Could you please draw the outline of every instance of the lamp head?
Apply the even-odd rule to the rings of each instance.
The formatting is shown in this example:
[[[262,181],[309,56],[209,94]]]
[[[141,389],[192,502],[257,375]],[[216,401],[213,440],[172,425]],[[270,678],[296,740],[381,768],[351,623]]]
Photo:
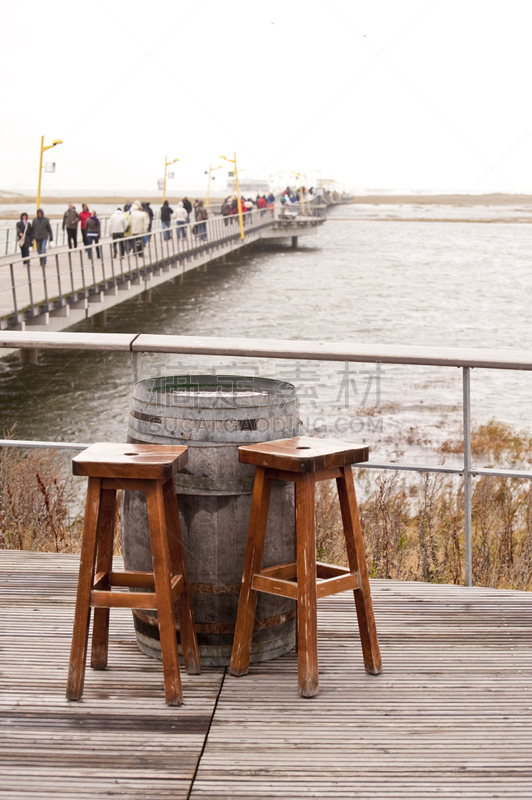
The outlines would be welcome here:
[[[219,156],[220,158],[224,160],[229,160],[223,155]]]
[[[52,146],[55,146],[63,143],[64,142],[60,139],[56,139],[52,141]]]

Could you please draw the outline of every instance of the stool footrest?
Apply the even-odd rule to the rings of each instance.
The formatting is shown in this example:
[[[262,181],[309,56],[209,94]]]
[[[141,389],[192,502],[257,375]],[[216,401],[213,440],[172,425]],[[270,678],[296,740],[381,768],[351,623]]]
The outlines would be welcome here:
[[[297,584],[291,581],[255,573],[253,576],[251,585],[253,590],[286,597],[293,599],[297,599]]]
[[[252,580],[252,590],[297,599],[297,583],[293,580],[297,578],[297,562],[291,562],[263,569],[260,573],[254,573]],[[352,573],[348,569],[318,561],[316,565],[317,581],[317,600],[346,590],[354,590],[359,588],[358,574]]]
[[[112,608],[116,607],[149,610],[157,610],[157,603],[155,591],[145,592],[114,592],[108,587],[117,586],[127,588],[154,588],[154,576],[152,572],[142,572],[126,571],[118,573],[114,572],[109,573],[101,572],[97,573],[90,597],[90,606],[97,608]],[[170,586],[172,603],[181,595],[184,587],[182,575],[177,575],[172,578]]]
[[[103,591],[99,590],[92,590],[90,594],[90,606],[96,608],[126,608],[148,610],[157,610],[156,596],[154,592],[114,592],[110,590]]]
[[[317,582],[317,599],[319,599],[348,590],[354,590],[359,589],[359,585],[358,576],[355,574],[347,574],[323,580]]]

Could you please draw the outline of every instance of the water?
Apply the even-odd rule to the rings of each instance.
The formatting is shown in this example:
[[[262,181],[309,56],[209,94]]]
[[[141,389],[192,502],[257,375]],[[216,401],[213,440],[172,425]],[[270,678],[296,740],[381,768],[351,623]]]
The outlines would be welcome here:
[[[335,209],[315,237],[301,238],[298,251],[270,242],[210,268],[208,273],[188,273],[182,286],[167,284],[154,290],[150,306],[131,299],[109,312],[107,331],[260,338],[315,339],[346,342],[521,349],[528,348],[529,300],[532,295],[532,225],[499,222],[492,206],[484,210],[491,224],[461,220],[482,218],[482,207],[466,208],[456,221],[435,222],[450,216],[448,207],[430,206],[430,221],[420,221],[419,207],[347,206]],[[370,444],[372,460],[434,461],[444,440],[459,433],[461,424],[461,371],[457,369],[384,365],[378,377],[372,364],[352,364],[348,373],[342,363],[315,364],[255,359],[153,356],[141,356],[142,376],[217,369],[223,373],[254,374],[291,380],[300,388],[301,418],[309,430]],[[14,357],[0,361],[0,428],[5,431],[16,423],[16,438],[86,442],[124,439],[133,380],[131,355],[126,354],[41,351],[39,367],[22,367]],[[526,372],[474,370],[472,376],[473,421],[482,422],[494,417],[518,428],[531,428],[532,375]],[[501,218],[514,218],[520,209],[500,208]],[[92,330],[90,322],[76,330]]]

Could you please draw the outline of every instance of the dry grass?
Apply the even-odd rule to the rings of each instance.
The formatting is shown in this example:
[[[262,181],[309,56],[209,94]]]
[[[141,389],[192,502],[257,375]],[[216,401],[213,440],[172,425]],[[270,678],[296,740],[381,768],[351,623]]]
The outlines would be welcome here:
[[[0,450],[0,549],[11,549],[71,553],[79,552],[84,515],[73,511],[79,504],[79,485],[75,486],[71,471],[70,458],[53,451],[37,450],[25,450],[7,447]],[[115,525],[115,553],[121,555],[120,503],[118,498]]]
[[[361,518],[369,570],[372,577],[460,584],[464,582],[464,511],[462,482],[453,476],[425,474],[414,478],[403,473],[373,473],[369,470],[358,472]],[[78,552],[80,543],[83,515],[71,513],[79,496],[70,474],[70,460],[52,451],[24,450],[3,447],[0,451],[0,549],[23,549],[53,552]],[[474,482],[472,511],[473,533],[473,580],[476,585],[532,591],[532,481],[494,477],[477,478]],[[519,434],[502,424],[492,421],[473,430],[472,443],[477,463],[507,463],[516,468],[528,468],[532,458],[532,437],[527,433]],[[340,512],[334,482],[324,482],[317,485],[317,550],[319,559],[346,565]],[[460,453],[461,440],[448,440],[442,447],[443,453]],[[120,546],[120,520],[118,510],[115,541],[118,553]]]
[[[0,548],[54,552],[75,552],[78,548],[81,530],[80,518],[72,516],[70,511],[75,501],[75,489],[70,476],[66,477],[65,459],[56,452],[36,450],[24,451],[17,448],[2,448],[0,455]]]
[[[372,577],[460,584],[464,582],[464,507],[462,482],[450,476],[425,474],[412,479],[401,473],[372,474],[360,473],[358,481],[365,499],[359,504],[369,571]],[[532,481],[483,476],[474,481],[472,511],[473,541],[473,581],[475,585],[532,591]],[[492,421],[473,430],[473,447],[477,459],[510,463],[514,467],[527,468],[532,455],[532,440],[528,434],[517,434],[506,426]],[[319,557],[323,560],[346,564],[343,547],[341,522],[334,483],[325,482],[318,487],[317,529]],[[445,452],[461,452],[459,442],[445,442]]]

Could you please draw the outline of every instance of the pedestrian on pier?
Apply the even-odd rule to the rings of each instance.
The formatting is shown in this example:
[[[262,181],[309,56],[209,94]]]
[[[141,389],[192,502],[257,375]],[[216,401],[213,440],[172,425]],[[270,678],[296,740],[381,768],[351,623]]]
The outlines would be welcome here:
[[[229,218],[232,212],[231,198],[228,196],[224,201],[221,208],[221,213],[224,218],[225,224],[227,227],[229,223]]]
[[[147,229],[148,235],[151,230],[152,226],[152,222],[154,214],[150,206],[150,202],[141,202],[141,209],[144,211],[148,218],[148,227]],[[143,241],[145,246],[147,244],[149,236],[145,235]]]
[[[168,229],[170,228],[171,222],[171,217],[174,213],[167,200],[165,200],[161,209],[161,226],[163,230],[163,239],[167,240],[171,238],[171,234]],[[180,206],[183,206],[183,203],[179,203]]]
[[[188,220],[188,215],[186,210],[182,201],[178,203],[176,214],[177,234],[178,239],[187,237],[185,226]]]
[[[187,197],[184,197],[182,202],[184,207],[187,212],[187,222],[190,222],[190,215],[192,212],[192,205],[188,199]]]
[[[32,225],[29,223],[28,214],[24,212],[21,214],[20,219],[16,226],[18,238],[18,243],[21,249],[21,254],[23,258],[28,259],[24,261],[24,265],[29,265],[29,248],[31,247],[32,241]]]
[[[40,256],[41,256],[40,261],[41,266],[45,266],[47,260],[45,255],[48,239],[51,243],[53,240],[53,236],[51,226],[48,218],[45,217],[42,209],[37,209],[37,217],[33,220],[32,227],[32,234],[33,238],[36,242],[37,250]]]
[[[69,249],[77,248],[77,233],[78,225],[81,219],[80,215],[77,212],[73,204],[69,202],[68,210],[64,213],[62,230],[67,230],[68,244]]]
[[[111,216],[109,222],[109,228],[113,241],[113,247],[114,257],[117,257],[117,245],[116,241],[124,238],[125,231],[127,230],[129,222],[119,206],[116,211]],[[124,243],[120,240],[120,256],[124,257]]]
[[[85,231],[87,221],[90,217],[91,213],[88,208],[88,205],[84,203],[82,206],[82,210],[79,215],[81,220],[81,229],[83,244],[85,245],[87,244],[86,237],[86,229]]]
[[[204,208],[202,200],[197,200],[195,206],[195,218],[197,223],[197,232],[201,241],[207,241],[206,221],[208,217],[208,211]]]
[[[96,211],[93,211],[86,223],[85,230],[86,230],[87,252],[88,257],[92,260],[92,249],[91,245],[98,243],[100,236],[101,228],[99,219],[98,219]],[[98,260],[100,257],[100,248],[96,245],[96,253]]]
[[[134,239],[136,252],[141,253],[143,252],[143,234],[147,234],[149,223],[149,215],[142,209],[140,201],[135,201],[132,208],[130,219],[131,232],[133,237],[137,237]]]

